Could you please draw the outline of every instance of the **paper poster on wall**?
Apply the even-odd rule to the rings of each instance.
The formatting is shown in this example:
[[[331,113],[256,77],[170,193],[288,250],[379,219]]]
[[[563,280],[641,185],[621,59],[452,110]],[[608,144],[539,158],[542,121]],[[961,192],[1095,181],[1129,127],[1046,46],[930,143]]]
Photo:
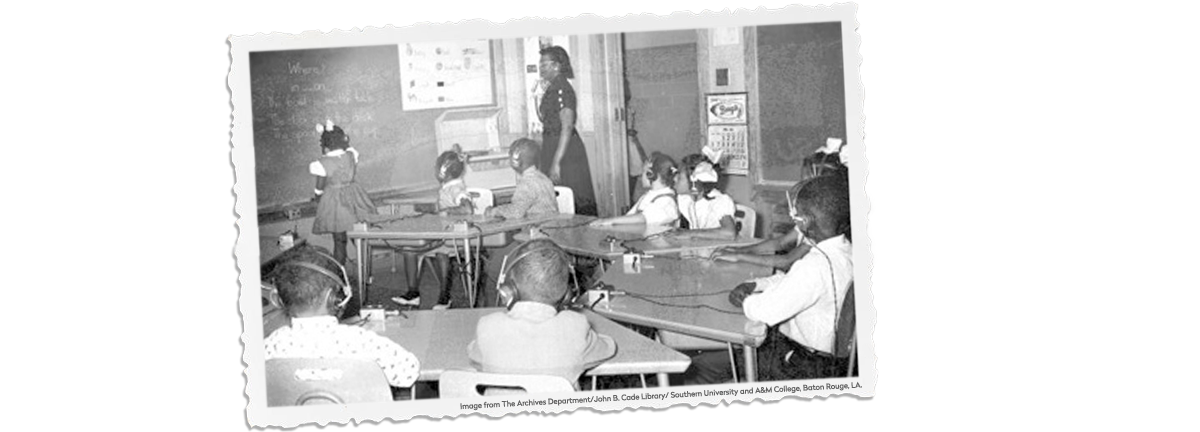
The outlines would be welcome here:
[[[747,93],[726,93],[724,94],[710,94],[706,95],[706,108],[708,123],[709,125],[720,124],[747,124],[748,115],[747,104]]]
[[[493,75],[490,41],[486,40],[470,41],[414,43],[401,43],[399,52],[402,105],[404,111],[489,105],[494,104]]]
[[[709,125],[707,145],[715,150],[723,152],[723,169],[725,174],[742,175],[747,175],[749,163],[747,125]]]

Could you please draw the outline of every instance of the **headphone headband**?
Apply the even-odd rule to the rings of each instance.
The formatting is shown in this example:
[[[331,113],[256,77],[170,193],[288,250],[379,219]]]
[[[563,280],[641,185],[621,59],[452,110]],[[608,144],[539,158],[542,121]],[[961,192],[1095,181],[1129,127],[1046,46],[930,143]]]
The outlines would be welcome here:
[[[547,249],[556,251],[567,263],[569,269],[574,267],[570,265],[570,255],[552,242],[546,242],[522,251],[510,260],[511,253],[505,256],[502,262],[501,272],[497,281],[497,291],[499,292],[501,287],[505,285],[507,278],[507,274],[522,260],[536,252]],[[560,303],[559,308],[563,306]],[[569,288],[567,293],[570,294]]]
[[[326,269],[311,263],[299,261],[287,261],[280,264],[279,267],[298,267],[305,268],[326,276],[338,282],[342,287],[344,298],[339,302],[338,307],[342,308],[346,306],[353,294],[345,268],[334,258],[323,252],[319,251],[314,251],[318,254],[336,264],[341,273],[340,277]]]

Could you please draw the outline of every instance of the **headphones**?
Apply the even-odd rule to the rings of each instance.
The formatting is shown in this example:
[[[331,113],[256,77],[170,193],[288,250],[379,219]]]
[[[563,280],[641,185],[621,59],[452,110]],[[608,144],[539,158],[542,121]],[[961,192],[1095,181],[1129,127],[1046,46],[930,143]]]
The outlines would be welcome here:
[[[319,255],[334,263],[340,271],[340,277],[334,274],[328,270],[308,262],[294,261],[286,261],[280,264],[278,268],[287,267],[301,267],[319,273],[336,281],[341,285],[343,298],[337,303],[336,307],[339,311],[347,305],[352,296],[353,292],[344,266],[334,258],[328,254],[319,250],[312,250]]]
[[[831,294],[834,301],[834,311],[833,328],[836,329],[839,318],[841,306],[837,304],[836,277],[833,267],[832,261],[827,253],[823,250],[814,242],[806,236],[802,229],[802,225],[806,225],[810,222],[808,218],[799,215],[792,198],[790,191],[785,191],[789,207],[789,215],[795,223],[795,229],[800,236],[797,241],[797,248],[802,243],[806,242],[814,249],[820,252],[827,262],[829,267],[831,282]],[[836,332],[832,337],[836,340]]]
[[[511,162],[515,162],[516,166],[521,169],[531,166],[536,165],[536,159],[532,161],[528,159],[535,159],[537,152],[535,151],[522,151],[514,147],[510,149],[510,153],[509,158]]]
[[[502,261],[501,270],[496,287],[498,297],[506,295],[511,299],[504,305],[509,309],[520,300],[520,293],[515,284],[508,280],[507,273],[522,260],[536,252],[549,249],[555,251],[567,263],[569,274],[574,278],[574,267],[568,254],[552,242],[546,242],[523,251],[513,258],[511,253],[505,256]],[[559,312],[578,295],[569,286],[561,300],[555,306]]]
[[[788,212],[789,216],[795,223],[795,229],[802,238],[805,237],[802,227],[812,221],[807,218],[799,214],[794,202],[794,197],[791,195],[790,190],[785,192],[786,199],[788,204]]]

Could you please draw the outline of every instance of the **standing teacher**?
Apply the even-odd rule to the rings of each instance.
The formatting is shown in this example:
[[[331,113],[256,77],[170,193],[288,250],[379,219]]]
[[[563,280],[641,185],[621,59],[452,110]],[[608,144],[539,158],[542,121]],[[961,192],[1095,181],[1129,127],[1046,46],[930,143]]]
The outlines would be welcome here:
[[[540,152],[539,169],[550,177],[555,184],[567,186],[573,190],[576,214],[598,216],[587,153],[575,126],[577,114],[577,101],[575,92],[568,79],[574,77],[569,57],[565,49],[559,46],[550,46],[540,50],[539,72],[545,91],[538,105],[539,120],[543,123],[542,148]]]

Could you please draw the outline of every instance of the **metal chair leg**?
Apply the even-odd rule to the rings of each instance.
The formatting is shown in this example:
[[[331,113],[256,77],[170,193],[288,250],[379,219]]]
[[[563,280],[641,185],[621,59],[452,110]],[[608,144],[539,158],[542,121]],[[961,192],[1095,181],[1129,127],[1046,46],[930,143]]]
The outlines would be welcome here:
[[[856,333],[852,333],[850,339],[850,350],[848,360],[848,370],[847,377],[853,377],[855,372],[856,348]]]
[[[739,382],[738,375],[738,370],[736,361],[736,357],[733,344],[731,343],[727,343],[728,351],[731,363],[731,370],[734,384]]]

